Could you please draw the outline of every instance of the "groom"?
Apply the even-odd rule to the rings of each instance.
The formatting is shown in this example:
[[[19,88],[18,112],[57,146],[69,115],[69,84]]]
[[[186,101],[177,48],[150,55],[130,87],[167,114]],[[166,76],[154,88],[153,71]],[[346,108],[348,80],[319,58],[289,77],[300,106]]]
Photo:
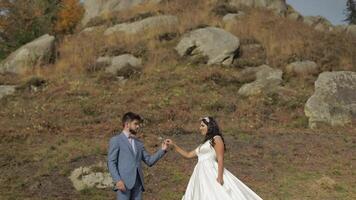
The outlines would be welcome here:
[[[122,117],[123,131],[110,139],[108,155],[108,167],[114,182],[118,200],[141,200],[144,189],[144,184],[141,160],[151,167],[161,158],[164,156],[168,148],[166,141],[162,143],[162,147],[155,154],[151,155],[145,150],[143,143],[136,138],[136,133],[140,126],[142,119],[139,115],[131,112],[128,112]]]

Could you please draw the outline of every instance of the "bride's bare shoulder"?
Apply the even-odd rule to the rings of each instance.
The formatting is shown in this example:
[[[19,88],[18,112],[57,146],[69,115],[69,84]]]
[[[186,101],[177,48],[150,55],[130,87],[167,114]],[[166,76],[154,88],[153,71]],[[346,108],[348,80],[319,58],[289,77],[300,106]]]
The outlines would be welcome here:
[[[215,140],[217,139],[218,140],[222,140],[222,137],[220,135],[216,135],[212,138]]]

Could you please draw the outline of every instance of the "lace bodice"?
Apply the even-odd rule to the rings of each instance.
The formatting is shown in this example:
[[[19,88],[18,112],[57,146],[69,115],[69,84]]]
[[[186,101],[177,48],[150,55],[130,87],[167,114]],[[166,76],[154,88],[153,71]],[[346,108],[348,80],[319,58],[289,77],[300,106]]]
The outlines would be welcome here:
[[[205,143],[197,147],[196,150],[195,150],[198,157],[198,161],[201,162],[199,161],[211,160],[216,161],[216,154],[215,149],[211,146],[210,141],[206,141]]]

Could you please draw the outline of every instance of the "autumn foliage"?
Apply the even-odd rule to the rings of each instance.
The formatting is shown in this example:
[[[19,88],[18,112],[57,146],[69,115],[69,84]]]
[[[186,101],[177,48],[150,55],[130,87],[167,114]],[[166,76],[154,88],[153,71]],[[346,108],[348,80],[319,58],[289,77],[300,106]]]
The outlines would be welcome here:
[[[55,27],[55,31],[59,33],[72,33],[76,25],[80,20],[81,19],[84,12],[83,8],[78,0],[62,0],[60,3],[60,8],[57,14],[57,21]]]
[[[84,10],[79,0],[0,0],[0,60],[6,57],[11,52],[15,50],[22,45],[35,39],[47,33],[53,35],[72,33],[76,25],[81,19]]]

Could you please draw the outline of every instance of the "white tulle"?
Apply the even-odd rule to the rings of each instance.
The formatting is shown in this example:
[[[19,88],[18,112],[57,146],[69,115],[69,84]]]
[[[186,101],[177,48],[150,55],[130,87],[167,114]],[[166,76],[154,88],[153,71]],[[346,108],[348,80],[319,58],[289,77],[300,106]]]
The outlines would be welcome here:
[[[207,142],[200,146],[195,150],[198,156],[198,162],[195,167],[192,175],[190,179],[184,195],[182,200],[263,200],[256,194],[247,186],[226,169],[225,168],[223,174],[224,184],[220,185],[216,180],[218,171],[218,165],[216,159],[216,154],[214,148],[210,144],[208,140]]]

